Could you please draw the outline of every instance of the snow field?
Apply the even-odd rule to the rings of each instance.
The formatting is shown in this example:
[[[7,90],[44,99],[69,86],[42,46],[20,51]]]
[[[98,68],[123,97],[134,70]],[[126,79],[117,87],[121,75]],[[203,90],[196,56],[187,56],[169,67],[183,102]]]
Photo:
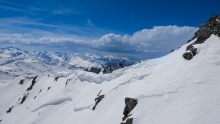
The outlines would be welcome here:
[[[134,119],[134,124],[220,124],[220,82],[220,41],[219,37],[213,35],[204,42],[206,43],[194,45],[198,50],[197,55],[190,61],[184,59],[182,55],[189,43],[184,45],[179,49],[163,57],[144,61],[135,65],[114,71],[112,74],[98,74],[77,70],[62,77],[55,81],[53,73],[49,78],[46,74],[39,75],[34,86],[26,100],[22,105],[16,103],[23,94],[28,92],[26,90],[30,85],[33,79],[26,79],[24,85],[18,85],[19,81],[26,76],[21,76],[5,84],[0,85],[0,94],[5,94],[0,96],[0,118],[2,124],[46,124],[50,123],[57,124],[68,124],[72,123],[77,124],[118,124],[122,122],[123,112],[125,106],[124,99],[126,97],[136,98],[138,102],[137,106],[131,111],[132,116]],[[96,96],[101,89],[101,94],[105,94],[105,98],[99,103],[94,112],[92,108],[94,105]],[[14,106],[10,114],[6,112],[12,105]],[[71,80],[66,85],[67,79]]]

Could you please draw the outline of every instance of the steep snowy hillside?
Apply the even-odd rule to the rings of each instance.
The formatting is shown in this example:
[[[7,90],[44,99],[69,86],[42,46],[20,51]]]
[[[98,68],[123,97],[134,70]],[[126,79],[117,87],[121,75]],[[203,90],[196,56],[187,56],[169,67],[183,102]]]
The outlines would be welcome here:
[[[133,109],[129,118],[133,118],[133,124],[220,124],[220,82],[220,38],[212,34],[203,44],[196,44],[193,46],[197,48],[197,55],[193,59],[189,61],[183,58],[182,55],[185,51],[187,46],[195,41],[195,39],[184,45],[179,49],[163,57],[142,62],[132,66],[117,70],[110,74],[98,74],[77,70],[70,74],[60,77],[56,77],[56,75],[47,76],[46,74],[35,75],[39,77],[28,78],[22,75],[7,83],[0,86],[0,118],[2,124],[120,124],[122,120],[126,97],[137,99],[137,105]],[[101,94],[106,95],[99,103],[94,111],[92,109],[95,104],[95,99],[100,90],[102,90]]]
[[[195,36],[184,45],[166,56],[141,62],[134,65],[116,70],[109,74],[97,74],[81,70],[73,70],[69,72],[65,70],[60,70],[56,73],[50,73],[50,71],[29,74],[25,73],[5,83],[0,83],[0,123],[3,124],[97,124],[188,124],[220,124],[220,82],[220,56],[220,16],[213,16],[203,25],[199,29],[195,34]],[[23,71],[18,69],[15,71],[13,69],[18,66],[27,68],[32,70],[45,68],[41,65],[38,67],[33,66],[35,59],[30,59],[16,49],[13,55],[6,50],[2,52],[1,59],[1,69],[6,69],[3,71],[10,75],[7,70],[13,70],[12,72]],[[48,54],[40,53],[36,59],[39,62],[39,56],[45,56],[40,58],[48,58],[49,62],[55,63],[50,59],[51,55],[59,56],[57,60],[61,57],[63,58],[61,54]],[[63,67],[63,61],[58,61],[60,67]],[[12,55],[13,59],[8,60]],[[22,58],[25,58],[21,61],[18,61]]]

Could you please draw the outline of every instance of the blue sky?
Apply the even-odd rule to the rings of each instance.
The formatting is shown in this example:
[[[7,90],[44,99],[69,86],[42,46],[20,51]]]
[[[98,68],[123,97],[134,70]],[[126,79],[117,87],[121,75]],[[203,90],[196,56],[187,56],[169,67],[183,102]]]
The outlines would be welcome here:
[[[169,0],[165,1],[161,0],[96,0],[39,0],[35,1],[23,0],[0,0],[0,47],[11,46],[16,46],[25,49],[35,50],[73,52],[104,52],[117,54],[120,53],[131,55],[131,54],[144,56],[157,57],[169,53],[171,49],[176,48],[190,39],[199,26],[209,19],[210,16],[220,14],[220,8],[219,10],[220,0],[214,0],[205,1],[197,0]]]

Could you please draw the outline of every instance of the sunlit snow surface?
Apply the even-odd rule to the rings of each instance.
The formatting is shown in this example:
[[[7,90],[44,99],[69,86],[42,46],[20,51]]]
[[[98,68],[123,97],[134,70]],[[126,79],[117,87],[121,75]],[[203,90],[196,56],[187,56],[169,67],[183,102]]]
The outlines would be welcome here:
[[[20,76],[9,82],[4,84],[0,82],[0,118],[2,124],[118,124],[122,122],[123,112],[125,105],[124,98],[129,97],[138,99],[138,103],[131,113],[135,124],[220,124],[220,48],[220,39],[213,35],[203,43],[194,46],[198,49],[197,55],[190,61],[184,59],[182,56],[189,44],[185,44],[179,49],[170,54],[160,58],[144,61],[135,65],[114,71],[112,74],[98,74],[77,70],[71,73],[67,74],[55,81],[54,80],[55,75],[48,76],[42,73],[36,80],[36,83],[31,91],[28,91],[29,95],[24,103],[20,106],[18,99],[22,97],[24,93],[27,93],[26,89],[30,86],[32,79],[26,79],[24,85],[18,84],[21,79],[25,79],[25,75]],[[100,90],[102,90],[101,94],[105,94],[105,98],[98,104],[95,111],[91,111],[95,102],[94,99]],[[6,112],[12,105],[14,106],[10,114]],[[65,88],[67,79],[71,79],[68,83]],[[47,91],[48,87],[52,88]]]

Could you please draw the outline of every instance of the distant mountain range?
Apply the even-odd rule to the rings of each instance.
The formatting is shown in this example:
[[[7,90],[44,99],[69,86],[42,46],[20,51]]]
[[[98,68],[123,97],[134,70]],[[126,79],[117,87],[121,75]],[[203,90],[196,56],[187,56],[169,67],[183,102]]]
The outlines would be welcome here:
[[[23,74],[28,75],[32,75],[40,73],[44,73],[63,74],[69,73],[73,70],[77,70],[78,69],[96,73],[99,73],[103,67],[108,68],[111,66],[114,66],[118,64],[118,63],[122,63],[124,66],[128,66],[132,65],[140,60],[136,58],[132,58],[127,56],[117,55],[118,56],[104,55],[100,55],[83,54],[75,53],[71,54],[58,52],[48,52],[42,51],[38,52],[34,51],[27,51],[14,47],[7,47],[5,48],[0,48],[0,78],[3,79],[8,80]]]

